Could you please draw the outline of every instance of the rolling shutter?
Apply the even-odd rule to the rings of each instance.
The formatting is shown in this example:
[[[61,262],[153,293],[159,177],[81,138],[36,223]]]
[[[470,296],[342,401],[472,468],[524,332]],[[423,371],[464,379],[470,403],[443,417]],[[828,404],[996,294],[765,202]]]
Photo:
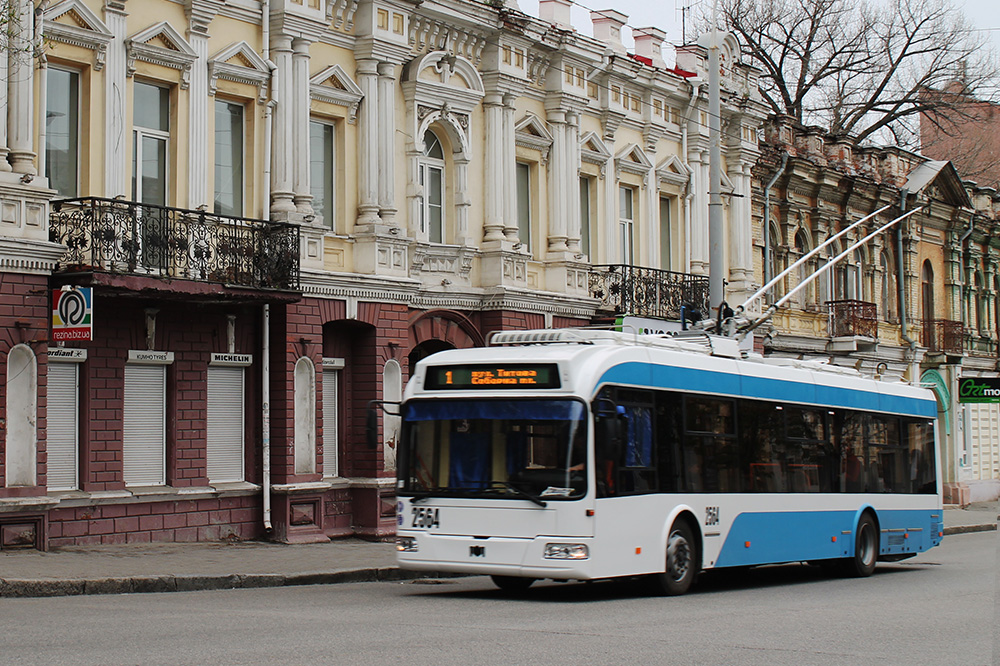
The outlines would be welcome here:
[[[324,476],[339,476],[339,447],[338,443],[339,423],[338,401],[339,397],[339,380],[340,374],[339,370],[327,370],[323,371],[323,397],[322,401],[323,419],[323,426]]]
[[[123,433],[123,475],[126,486],[165,485],[165,415],[166,367],[159,365],[125,364],[125,379]]]
[[[240,367],[213,367],[208,368],[207,383],[208,392],[207,407],[207,473],[210,482],[236,482],[244,480],[244,369]]]
[[[53,491],[74,490],[78,488],[78,397],[78,363],[68,363],[50,362],[48,366],[47,411],[47,435],[46,439],[47,461],[47,489]]]

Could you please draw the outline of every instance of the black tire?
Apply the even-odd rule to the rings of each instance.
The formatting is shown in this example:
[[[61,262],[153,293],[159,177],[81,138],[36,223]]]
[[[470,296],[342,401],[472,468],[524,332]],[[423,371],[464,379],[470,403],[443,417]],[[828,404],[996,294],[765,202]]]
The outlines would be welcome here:
[[[847,558],[843,561],[843,568],[845,575],[852,577],[867,577],[873,574],[876,567],[879,551],[879,531],[874,519],[870,513],[864,513],[861,517],[857,526],[854,538],[854,556]]]
[[[668,596],[675,596],[685,594],[692,586],[698,573],[698,545],[693,533],[687,522],[680,520],[672,526],[668,537],[664,572],[653,576],[657,590],[661,594]]]
[[[491,575],[492,582],[500,589],[506,592],[525,592],[535,581],[535,579],[522,577],[499,575]]]

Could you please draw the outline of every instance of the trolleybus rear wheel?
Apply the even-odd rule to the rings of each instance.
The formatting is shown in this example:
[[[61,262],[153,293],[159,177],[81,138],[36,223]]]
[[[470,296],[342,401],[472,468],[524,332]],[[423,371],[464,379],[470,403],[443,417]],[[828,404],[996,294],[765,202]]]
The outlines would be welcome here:
[[[697,543],[690,527],[685,521],[681,520],[674,523],[671,528],[667,543],[667,549],[665,561],[665,571],[654,576],[659,593],[669,596],[682,595],[688,591],[693,583],[698,571]]]
[[[853,557],[846,558],[843,563],[845,572],[848,576],[859,577],[866,577],[871,575],[875,569],[879,552],[879,535],[877,526],[871,514],[865,512],[860,519],[855,533]]]
[[[491,575],[491,579],[496,586],[502,590],[508,592],[522,592],[528,589],[536,579],[522,577],[499,575]]]

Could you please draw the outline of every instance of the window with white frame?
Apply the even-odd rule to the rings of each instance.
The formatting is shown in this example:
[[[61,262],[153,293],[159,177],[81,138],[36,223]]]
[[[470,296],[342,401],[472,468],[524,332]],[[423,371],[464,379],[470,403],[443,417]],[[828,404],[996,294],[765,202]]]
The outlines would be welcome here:
[[[125,365],[124,382],[123,427],[123,475],[126,486],[157,486],[166,484],[166,365],[130,362]],[[131,351],[130,355],[142,355]]]
[[[659,247],[660,261],[660,266],[662,269],[669,270],[673,268],[672,227],[672,217],[671,213],[672,201],[670,197],[661,196],[659,199],[659,222],[660,226],[659,233],[660,249]]]
[[[55,67],[49,67],[46,79],[45,144],[45,175],[49,183],[49,187],[57,191],[61,197],[69,198],[77,196],[79,183],[79,73]]]
[[[133,199],[141,203],[163,206],[167,203],[168,154],[170,135],[170,89],[137,81],[134,85],[133,116],[133,178],[132,185]]]
[[[310,126],[309,158],[310,162],[310,189],[313,211],[323,225],[331,229],[336,229],[335,208],[335,126],[331,123],[312,120]]]
[[[525,250],[532,251],[532,240],[531,229],[532,225],[531,172],[531,167],[528,163],[516,162],[516,185],[518,238]]]
[[[620,186],[619,191],[619,242],[621,263],[628,265],[634,265],[634,257],[633,244],[635,219],[634,214],[634,191],[631,187]]]
[[[215,193],[214,211],[218,214],[238,217],[243,215],[244,167],[244,107],[240,104],[216,98],[215,105]]]
[[[245,480],[244,463],[245,391],[245,367],[224,365],[210,365],[207,372],[206,466],[209,481],[214,483],[239,482]]]
[[[433,131],[429,130],[424,134],[424,147],[419,167],[419,180],[423,193],[423,198],[420,211],[420,229],[431,243],[444,243],[444,217],[445,167],[444,152],[440,139]]]
[[[344,359],[336,358],[323,358],[322,408],[323,426],[323,470],[324,476],[333,477],[339,475],[339,444],[340,422],[340,385],[342,373],[344,366]]]
[[[586,255],[593,261],[591,245],[592,205],[591,196],[594,189],[591,176],[580,176],[580,242],[581,252]]]

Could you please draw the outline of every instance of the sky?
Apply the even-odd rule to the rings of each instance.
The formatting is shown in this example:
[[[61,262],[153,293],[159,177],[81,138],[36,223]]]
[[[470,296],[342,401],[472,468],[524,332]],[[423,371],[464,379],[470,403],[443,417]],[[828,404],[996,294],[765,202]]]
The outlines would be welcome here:
[[[682,39],[682,7],[691,6],[688,15],[688,38],[691,42],[696,36],[691,33],[692,16],[701,4],[711,11],[710,0],[579,0],[572,10],[572,21],[575,27],[585,34],[592,35],[590,10],[614,9],[629,16],[627,23],[629,27],[655,27],[667,31],[667,43],[680,43]],[[951,0],[955,5],[962,8],[974,27],[987,30],[992,39],[997,57],[1000,57],[1000,2],[996,0]],[[534,16],[538,16],[538,0],[516,0],[522,11]],[[623,30],[623,43],[630,50],[633,46],[630,28]],[[664,57],[670,63],[673,56],[665,50]]]

